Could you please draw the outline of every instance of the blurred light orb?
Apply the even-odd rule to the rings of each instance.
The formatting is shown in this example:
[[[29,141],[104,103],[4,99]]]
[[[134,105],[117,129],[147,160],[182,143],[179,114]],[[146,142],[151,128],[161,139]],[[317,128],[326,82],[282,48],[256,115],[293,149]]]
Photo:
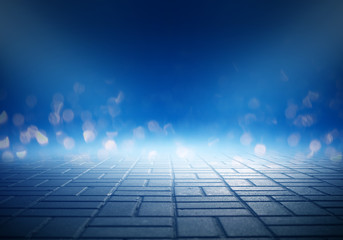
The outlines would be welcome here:
[[[297,112],[298,106],[295,104],[288,104],[290,105],[286,108],[285,113],[285,115],[287,119],[291,119],[295,118]]]
[[[93,131],[95,131],[95,124],[88,120],[84,122],[82,126],[82,130],[84,131],[88,130]]]
[[[63,115],[63,120],[66,122],[71,122],[74,118],[74,112],[70,109],[65,109],[63,112],[62,117]]]
[[[148,122],[148,127],[149,131],[154,133],[158,133],[162,132],[162,129],[157,121],[153,120],[152,120]]]
[[[35,107],[37,103],[37,99],[36,96],[32,95],[28,95],[30,96],[27,96],[25,101],[27,106],[30,108],[34,108]]]
[[[327,147],[325,151],[325,154],[330,160],[335,161],[341,161],[342,159],[342,152],[338,152],[334,147]]]
[[[41,132],[37,130],[35,134],[35,137],[37,141],[40,145],[44,145],[48,144],[48,137],[46,135]]]
[[[148,159],[151,160],[155,160],[157,158],[158,154],[156,150],[152,150],[154,151],[150,151],[148,154]]]
[[[168,123],[164,125],[163,130],[164,134],[167,136],[169,134],[175,134],[175,129],[174,131],[172,124],[170,123]]]
[[[254,149],[255,154],[261,156],[265,155],[266,151],[266,146],[262,144],[257,144]]]
[[[87,130],[83,132],[83,136],[86,143],[88,143],[94,141],[96,136],[95,137],[95,133],[91,130]]]
[[[329,133],[325,135],[325,139],[324,140],[327,145],[331,144],[332,143],[334,139],[332,134],[330,133]]]
[[[290,135],[287,140],[288,144],[290,147],[294,147],[298,145],[299,142],[301,137],[299,133],[294,133]]]
[[[321,146],[321,145],[320,141],[319,141],[315,139],[311,141],[309,147],[311,151],[312,152],[316,152],[320,150]]]
[[[254,98],[250,99],[250,100],[248,104],[249,108],[254,109],[256,109],[260,107],[260,103],[258,99],[257,98]]]
[[[14,158],[14,156],[12,152],[7,150],[8,151],[4,151],[2,154],[2,160],[5,162],[12,162]]]
[[[115,141],[113,140],[107,140],[105,143],[105,149],[109,151],[113,151],[117,149],[117,145]]]
[[[313,125],[314,123],[314,119],[312,115],[308,114],[304,115],[300,115],[294,120],[293,124],[298,127],[309,127]]]
[[[85,90],[85,86],[82,84],[78,82],[76,82],[75,84],[74,82],[73,89],[76,94],[82,94]]]
[[[7,135],[4,139],[0,140],[0,149],[5,149],[9,147],[10,146],[10,142],[8,137]]]
[[[145,137],[145,132],[143,127],[141,126],[138,127],[134,129],[133,130],[133,134],[135,138],[140,139],[144,139]]]
[[[60,122],[60,118],[59,114],[55,113],[50,113],[49,116],[49,121],[51,125],[55,126],[59,124]]]
[[[115,99],[116,104],[117,104],[121,103],[124,99],[124,95],[122,91],[120,91],[118,95]]]
[[[75,147],[75,143],[74,139],[70,137],[66,137],[63,141],[63,146],[64,144],[65,149],[70,150],[74,148]]]
[[[20,134],[20,142],[24,144],[26,144],[30,143],[31,139],[31,136],[29,132],[27,131],[21,131]]]
[[[16,156],[20,159],[24,159],[26,157],[27,153],[27,151],[25,150],[21,150],[23,151],[18,151],[16,152]]]
[[[240,141],[242,145],[246,146],[250,145],[253,139],[252,138],[251,134],[249,133],[245,133],[240,137]]]
[[[24,124],[25,120],[24,116],[22,114],[16,113],[18,114],[14,114],[12,120],[14,125],[18,127],[22,126]]]
[[[189,153],[189,149],[185,147],[181,146],[179,146],[176,151],[177,156],[181,158],[186,158]]]
[[[0,115],[0,124],[3,124],[7,122],[8,118],[7,112],[3,110]]]

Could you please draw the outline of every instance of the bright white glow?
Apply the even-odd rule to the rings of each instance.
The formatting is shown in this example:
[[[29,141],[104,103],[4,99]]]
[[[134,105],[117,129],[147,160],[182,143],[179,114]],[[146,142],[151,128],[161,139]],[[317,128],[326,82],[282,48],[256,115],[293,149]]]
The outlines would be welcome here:
[[[6,123],[8,119],[8,115],[7,115],[6,111],[2,111],[0,115],[0,124],[2,124]]]
[[[297,112],[298,106],[295,104],[289,104],[286,110],[285,111],[285,115],[287,119],[291,119],[295,118]]]
[[[151,160],[155,160],[157,158],[158,154],[156,150],[152,150],[154,151],[150,151],[148,155],[148,159]]]
[[[74,118],[74,112],[70,109],[65,109],[63,112],[63,120],[66,122],[71,122]]]
[[[7,135],[4,139],[0,140],[0,149],[5,149],[9,147],[10,146],[10,142],[8,137]]]
[[[143,127],[140,126],[134,129],[133,130],[133,134],[135,138],[140,139],[144,139],[145,137],[145,132]]]
[[[266,152],[266,146],[262,144],[257,144],[254,149],[255,154],[261,156],[263,156]]]
[[[319,141],[315,139],[316,140],[312,140],[309,146],[310,149],[312,153],[319,151],[321,147],[321,145],[320,141]]]
[[[18,151],[16,152],[16,156],[20,159],[24,159],[26,157],[27,153],[27,151],[25,150],[21,150],[23,151]]]
[[[68,150],[70,150],[74,148],[75,144],[75,143],[74,139],[70,137],[66,137],[63,142],[64,147]]]
[[[35,107],[37,103],[37,99],[36,96],[32,95],[30,95],[26,97],[26,102],[27,106],[31,108]]]
[[[161,127],[160,127],[158,122],[154,120],[152,120],[148,122],[148,127],[149,131],[153,132],[154,133],[158,133],[162,132],[162,131]]]
[[[240,138],[240,140],[241,144],[246,146],[250,145],[253,139],[252,138],[252,137],[250,133],[244,133]]]
[[[334,147],[327,147],[325,151],[325,155],[328,157],[329,157],[330,160],[335,161],[341,161],[343,157],[342,152],[338,152]]]
[[[44,134],[38,130],[35,133],[35,137],[37,141],[40,145],[44,145],[48,144],[48,137]]]
[[[112,151],[117,149],[117,145],[115,141],[113,140],[107,140],[105,143],[105,149],[109,151]]]
[[[176,150],[176,155],[181,158],[189,158],[193,157],[194,154],[192,150],[183,146],[178,146]]]
[[[82,126],[83,131],[89,130],[94,132],[95,130],[95,124],[92,123],[92,122],[88,120],[84,122]]]
[[[300,140],[300,136],[301,137],[299,133],[294,133],[290,135],[287,140],[289,146],[293,147],[297,146]]]
[[[134,150],[135,142],[134,140],[130,139],[128,140],[124,140],[122,144],[122,150],[125,152],[130,152]]]
[[[95,133],[91,130],[87,130],[83,132],[83,136],[86,143],[87,143],[91,142],[95,140]]]
[[[4,151],[2,154],[2,160],[5,162],[9,162],[13,161],[14,157],[15,156],[11,153],[13,152],[8,151]]]
[[[12,119],[14,125],[18,127],[24,124],[24,116],[21,114],[17,113],[16,115],[15,113]]]

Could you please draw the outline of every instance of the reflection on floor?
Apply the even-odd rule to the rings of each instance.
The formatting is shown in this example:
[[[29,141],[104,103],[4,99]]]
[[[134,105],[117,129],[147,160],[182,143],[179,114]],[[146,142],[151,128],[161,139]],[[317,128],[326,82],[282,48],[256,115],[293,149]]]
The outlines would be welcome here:
[[[343,166],[341,161],[332,161],[319,157],[309,159],[305,156],[291,157],[278,154],[261,157],[250,155],[201,154],[188,158],[180,158],[173,155],[160,156],[150,155],[150,159],[143,156],[115,156],[101,160],[87,156],[77,156],[51,159],[21,160],[0,164],[0,237],[4,239],[18,238],[47,239],[76,239],[118,238],[123,239],[221,239],[225,238],[276,239],[343,239]]]

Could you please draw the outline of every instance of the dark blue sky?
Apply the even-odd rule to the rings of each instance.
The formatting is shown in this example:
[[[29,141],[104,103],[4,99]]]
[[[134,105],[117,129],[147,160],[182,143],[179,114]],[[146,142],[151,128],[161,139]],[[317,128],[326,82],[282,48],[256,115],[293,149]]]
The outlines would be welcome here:
[[[272,136],[277,133],[284,137],[293,131],[319,137],[335,129],[341,131],[343,115],[342,111],[343,1],[24,1],[12,0],[0,2],[0,58],[1,90],[4,96],[0,106],[10,115],[19,112],[30,116],[25,123],[38,125],[48,130],[52,96],[60,92],[65,98],[64,107],[73,109],[76,116],[70,131],[77,131],[77,126],[82,124],[80,117],[82,111],[88,110],[93,113],[95,119],[105,119],[101,106],[107,106],[110,97],[117,97],[121,91],[125,99],[117,106],[118,114],[107,119],[102,130],[115,130],[124,135],[130,135],[134,127],[141,126],[147,128],[148,121],[155,120],[162,126],[170,122],[178,135],[195,134],[209,136],[215,135],[222,136],[232,131],[237,135],[254,131],[260,140],[264,135]],[[29,94],[37,97],[37,106],[32,110],[25,105],[25,100]],[[72,88],[76,82],[86,87],[82,94],[75,96]],[[290,106],[296,106],[295,116],[287,117],[285,113]]]

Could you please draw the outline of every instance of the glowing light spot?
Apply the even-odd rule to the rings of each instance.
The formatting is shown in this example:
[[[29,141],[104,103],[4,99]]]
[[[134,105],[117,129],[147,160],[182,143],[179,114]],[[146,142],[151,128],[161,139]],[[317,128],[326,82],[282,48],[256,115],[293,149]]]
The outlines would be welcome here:
[[[145,137],[145,132],[143,127],[140,126],[134,129],[133,130],[133,134],[135,138],[140,139],[144,139]]]
[[[287,140],[289,146],[293,147],[297,146],[300,140],[300,136],[301,137],[299,133],[294,133],[290,135]]]
[[[0,124],[2,124],[6,123],[8,119],[8,115],[7,115],[6,111],[2,111],[0,115]]]
[[[312,140],[309,146],[309,147],[311,151],[312,152],[314,153],[320,150],[321,146],[321,145],[320,141],[319,141],[315,139],[316,140]]]
[[[165,124],[163,128],[163,131],[165,135],[171,134],[175,134],[175,132],[171,123],[167,123],[169,124]]]
[[[53,125],[55,126],[59,124],[60,122],[60,118],[59,114],[55,113],[50,113],[49,116],[49,122]]]
[[[300,115],[295,119],[293,123],[294,123],[295,126],[300,127],[309,127],[313,125],[314,124],[314,120],[312,115],[307,114],[305,115]]]
[[[107,131],[106,134],[107,137],[112,138],[117,137],[118,136],[118,132],[117,131],[111,132]]]
[[[63,116],[63,120],[66,122],[71,122],[74,118],[74,112],[70,109],[66,109],[65,111],[64,109],[62,116]]]
[[[24,131],[20,132],[20,142],[24,144],[26,144],[30,143],[31,139],[31,136],[29,132],[27,131]]]
[[[244,116],[244,121],[245,125],[248,125],[256,121],[257,119],[256,115],[251,113],[249,113]]]
[[[241,144],[246,146],[250,145],[253,139],[252,138],[252,137],[250,133],[244,133],[240,138],[240,140]]]
[[[35,134],[35,137],[37,141],[40,145],[44,145],[48,144],[48,137],[46,135],[41,132],[37,130]]]
[[[122,91],[120,91],[118,95],[115,99],[115,103],[118,104],[122,102],[124,98],[124,95]]]
[[[158,155],[157,151],[153,150],[154,151],[150,151],[148,154],[148,159],[151,160],[155,160],[156,159]]]
[[[328,133],[325,137],[325,139],[324,140],[327,145],[331,144],[333,142],[333,138],[334,139],[332,134],[330,133]]]
[[[308,108],[312,108],[312,102],[318,100],[319,96],[319,94],[315,92],[309,91],[307,95],[303,100],[303,105]]]
[[[8,137],[7,135],[4,139],[0,140],[0,149],[5,149],[9,147],[10,146],[10,142]]]
[[[70,137],[66,137],[63,142],[64,147],[68,150],[70,150],[74,148],[75,144],[75,143],[74,139]]]
[[[13,161],[14,157],[15,156],[11,153],[13,152],[8,151],[4,151],[2,154],[2,160],[5,162],[9,162]]]
[[[17,113],[16,115],[15,113],[12,119],[14,125],[18,127],[24,124],[24,116],[21,114]]]
[[[153,132],[154,133],[158,133],[162,132],[162,130],[157,121],[153,120],[152,120],[148,122],[148,127],[149,131]]]
[[[250,100],[248,104],[249,108],[254,109],[256,109],[260,107],[260,103],[258,99],[257,98],[254,98],[250,99]]]
[[[130,152],[134,150],[135,141],[131,139],[127,140],[124,140],[122,144],[122,150],[125,152]]]
[[[37,103],[37,99],[36,96],[32,95],[30,95],[26,97],[26,103],[28,107],[33,108],[35,107]]]
[[[186,158],[190,151],[188,148],[182,146],[178,146],[180,147],[177,147],[176,153],[178,157],[182,158]]]
[[[289,104],[286,110],[285,111],[285,115],[287,119],[291,119],[295,118],[297,112],[298,106],[294,104]]]
[[[266,146],[262,144],[257,144],[254,149],[255,154],[261,156],[263,156],[266,152]]]
[[[84,122],[82,126],[82,130],[84,131],[89,130],[94,132],[95,130],[95,124],[92,122],[88,120]]]
[[[109,151],[112,151],[117,149],[117,145],[115,141],[113,140],[107,140],[105,143],[105,149]]]
[[[21,151],[17,151],[16,153],[16,156],[20,159],[24,159],[26,157],[27,153],[27,151],[25,150]]]
[[[91,130],[87,130],[83,132],[83,136],[86,143],[88,143],[94,141],[96,136],[95,137],[95,133]]]
[[[82,84],[78,82],[76,82],[75,84],[74,82],[73,88],[74,92],[78,94],[82,94],[85,90],[85,86]]]
[[[343,156],[342,157],[342,152],[338,152],[334,147],[327,147],[325,151],[325,155],[328,157],[329,157],[330,160],[335,161],[341,161]]]
[[[113,118],[114,118],[120,114],[120,108],[117,103],[117,98],[112,97],[108,99],[107,104],[107,108],[109,115]]]

